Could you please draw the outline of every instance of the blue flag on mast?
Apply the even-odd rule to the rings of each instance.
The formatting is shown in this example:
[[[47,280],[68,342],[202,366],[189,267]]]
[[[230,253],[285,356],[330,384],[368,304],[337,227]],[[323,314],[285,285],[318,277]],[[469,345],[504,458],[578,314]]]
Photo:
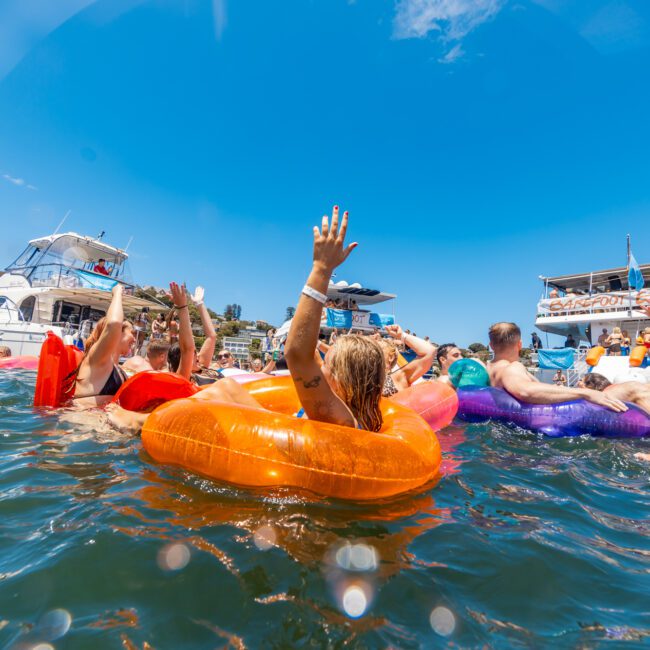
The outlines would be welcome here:
[[[628,275],[628,283],[631,289],[638,291],[644,287],[644,280],[643,275],[637,262],[632,253],[630,252],[629,260]]]

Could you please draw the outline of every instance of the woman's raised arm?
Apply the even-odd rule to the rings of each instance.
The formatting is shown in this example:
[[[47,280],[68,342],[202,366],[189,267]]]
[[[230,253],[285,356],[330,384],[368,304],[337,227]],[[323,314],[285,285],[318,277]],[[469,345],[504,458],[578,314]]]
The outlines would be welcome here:
[[[348,220],[348,212],[344,213],[339,228],[339,208],[335,206],[332,213],[331,225],[327,216],[323,216],[321,229],[314,226],[313,265],[299,300],[285,347],[285,357],[300,400],[307,416],[312,419],[355,427],[355,419],[346,405],[334,392],[323,375],[323,371],[314,358],[320,329],[322,309],[327,299],[326,294],[333,270],[347,259],[357,243],[344,246]]]

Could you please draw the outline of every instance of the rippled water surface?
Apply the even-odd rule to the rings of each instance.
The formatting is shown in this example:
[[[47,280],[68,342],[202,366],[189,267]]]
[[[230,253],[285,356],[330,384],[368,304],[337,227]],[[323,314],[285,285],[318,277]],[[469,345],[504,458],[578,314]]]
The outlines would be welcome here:
[[[214,483],[183,471],[152,464],[138,440],[108,431],[102,423],[83,424],[76,414],[37,414],[31,408],[34,373],[0,372],[0,431],[2,438],[0,473],[0,646],[11,648],[172,648],[401,647],[638,647],[650,644],[650,465],[634,459],[634,452],[650,450],[650,441],[615,441],[584,438],[552,440],[496,426],[453,427],[439,435],[446,454],[444,478],[423,493],[373,505],[336,502],[284,491],[252,492]]]

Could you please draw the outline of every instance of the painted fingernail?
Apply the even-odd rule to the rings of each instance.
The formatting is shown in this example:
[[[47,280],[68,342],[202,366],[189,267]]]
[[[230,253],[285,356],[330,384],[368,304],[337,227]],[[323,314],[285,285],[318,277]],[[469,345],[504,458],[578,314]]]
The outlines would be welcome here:
[[[340,209],[339,208],[338,204],[337,206],[336,204],[333,209],[336,210]]]

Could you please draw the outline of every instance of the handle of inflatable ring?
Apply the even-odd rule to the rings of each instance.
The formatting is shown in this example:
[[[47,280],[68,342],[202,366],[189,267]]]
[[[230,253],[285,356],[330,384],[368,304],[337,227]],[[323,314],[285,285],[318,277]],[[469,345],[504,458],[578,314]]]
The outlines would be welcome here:
[[[184,378],[174,374],[166,372],[145,371],[137,373],[124,382],[110,402],[118,404],[126,410],[138,412],[150,412],[163,403],[176,399],[185,398],[195,394],[199,389],[193,384]]]
[[[629,363],[630,367],[640,367],[643,363],[645,359],[647,352],[647,348],[642,345],[640,346],[635,346],[630,354]]]
[[[605,348],[602,346],[596,346],[591,348],[587,354],[585,360],[587,364],[591,367],[593,367],[597,365],[600,359],[605,352]]]

